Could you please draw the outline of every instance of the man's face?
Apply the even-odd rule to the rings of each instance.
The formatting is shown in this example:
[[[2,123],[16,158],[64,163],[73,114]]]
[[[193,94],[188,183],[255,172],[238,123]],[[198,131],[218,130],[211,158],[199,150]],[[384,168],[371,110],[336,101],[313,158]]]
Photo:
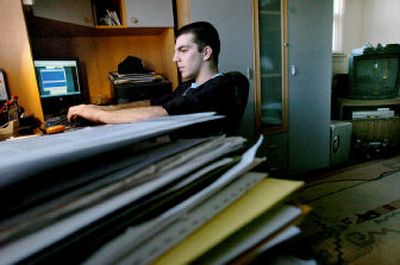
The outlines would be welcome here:
[[[179,70],[184,81],[196,78],[200,71],[203,61],[203,53],[198,51],[198,45],[192,41],[194,37],[192,33],[186,33],[188,34],[183,34],[179,36],[176,40],[175,47],[175,53],[173,59],[177,64]]]

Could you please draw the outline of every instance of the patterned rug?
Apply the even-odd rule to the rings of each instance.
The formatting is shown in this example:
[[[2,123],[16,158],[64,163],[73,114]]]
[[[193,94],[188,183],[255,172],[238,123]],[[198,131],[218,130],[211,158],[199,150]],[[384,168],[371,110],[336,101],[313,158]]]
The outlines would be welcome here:
[[[312,211],[301,224],[302,232],[301,237],[296,240],[297,245],[308,246],[317,260],[321,264],[350,264],[354,265],[369,264],[375,264],[396,265],[400,264],[400,156],[385,160],[379,160],[362,164],[328,174],[308,183],[296,195],[295,199],[312,207]]]

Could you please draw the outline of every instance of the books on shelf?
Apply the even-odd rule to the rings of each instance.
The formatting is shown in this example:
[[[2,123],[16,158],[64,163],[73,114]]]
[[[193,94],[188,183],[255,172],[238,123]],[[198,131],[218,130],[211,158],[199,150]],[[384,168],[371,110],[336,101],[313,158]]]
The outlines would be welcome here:
[[[109,17],[113,24],[114,25],[121,25],[121,23],[117,15],[116,11],[111,11],[107,9],[106,8],[107,15],[105,16]]]
[[[111,26],[120,26],[122,25],[120,20],[116,12],[117,11],[107,9],[106,8],[104,17],[101,17],[100,19],[100,23],[104,25]]]

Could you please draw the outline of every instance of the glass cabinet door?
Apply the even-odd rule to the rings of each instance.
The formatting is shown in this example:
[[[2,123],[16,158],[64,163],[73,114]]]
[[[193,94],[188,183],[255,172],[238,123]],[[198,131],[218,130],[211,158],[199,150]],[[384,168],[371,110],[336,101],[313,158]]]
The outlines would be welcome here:
[[[256,54],[255,58],[256,66],[256,86],[257,124],[259,133],[265,133],[281,131],[286,131],[287,127],[287,78],[286,33],[286,6],[287,0],[255,0],[255,32]]]

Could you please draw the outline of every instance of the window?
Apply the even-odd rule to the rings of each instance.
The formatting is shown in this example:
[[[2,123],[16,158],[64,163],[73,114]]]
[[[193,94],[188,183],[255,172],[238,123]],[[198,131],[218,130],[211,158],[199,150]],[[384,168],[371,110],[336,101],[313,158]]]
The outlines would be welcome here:
[[[344,6],[344,1],[346,0],[334,0],[333,15],[333,40],[332,49],[333,53],[342,53],[342,49],[343,27]]]

